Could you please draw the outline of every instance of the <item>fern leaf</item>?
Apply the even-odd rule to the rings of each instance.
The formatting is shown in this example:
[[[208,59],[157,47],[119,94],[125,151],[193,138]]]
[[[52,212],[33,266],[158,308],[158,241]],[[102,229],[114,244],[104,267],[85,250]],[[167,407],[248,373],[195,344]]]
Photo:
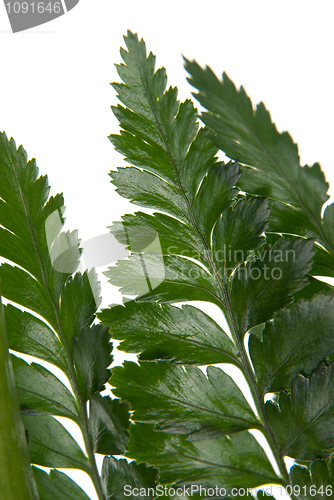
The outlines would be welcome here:
[[[0,480],[1,494],[5,498],[14,498],[18,500],[38,500],[39,498],[36,485],[30,465],[30,460],[26,435],[20,412],[20,408],[18,398],[15,389],[15,382],[11,359],[8,348],[7,336],[2,303],[0,299],[0,459],[1,473]]]
[[[283,481],[272,470],[266,457],[260,458],[261,466],[246,458],[247,466],[231,475],[232,463],[243,463],[241,455],[233,461],[227,451],[229,446],[240,446],[242,454],[259,447],[245,429],[261,428],[269,440],[274,443],[270,429],[266,423],[262,398],[245,349],[244,336],[248,330],[272,319],[279,309],[290,304],[307,283],[307,275],[311,268],[314,240],[302,238],[282,238],[266,243],[265,234],[269,218],[268,201],[262,197],[245,197],[236,187],[240,182],[239,164],[231,162],[225,164],[215,159],[216,150],[204,128],[197,131],[197,113],[190,102],[178,103],[176,89],[171,87],[166,90],[166,73],[164,69],[155,71],[155,56],[146,54],[145,43],[129,31],[125,41],[128,50],[120,51],[124,62],[117,68],[123,83],[114,84],[121,104],[113,110],[120,122],[121,133],[110,137],[112,143],[131,165],[109,174],[119,194],[139,205],[157,210],[152,216],[140,212],[122,217],[124,221],[115,223],[109,230],[131,251],[129,258],[119,262],[105,273],[112,284],[119,286],[123,295],[136,299],[121,306],[113,307],[98,314],[99,319],[110,325],[125,351],[139,354],[140,364],[127,363],[110,378],[116,395],[120,395],[131,403],[135,424],[132,429],[129,457],[159,466],[162,482],[169,484],[176,482],[183,484],[199,479],[199,470],[207,483],[236,485],[240,483],[252,487],[270,481]],[[255,416],[237,387],[219,368],[210,368],[205,375],[194,364],[229,362],[242,369],[250,384],[260,417]],[[232,340],[205,314],[190,306],[175,307],[170,304],[194,300],[207,301],[218,306],[225,313]],[[282,477],[287,481],[287,473],[275,447]],[[152,443],[147,446],[148,432]]]
[[[301,167],[297,147],[287,132],[279,133],[263,103],[259,104],[255,109],[242,86],[238,91],[225,72],[221,81],[209,67],[202,68],[196,62],[185,59],[185,67],[190,75],[187,81],[198,90],[195,96],[206,110],[200,117],[212,133],[211,137],[216,146],[226,153],[228,157],[243,164],[241,168],[242,176],[237,185],[248,194],[265,196],[272,199],[272,210],[269,222],[269,230],[286,233],[315,237],[334,256],[334,204],[327,206],[322,218],[321,214],[323,205],[329,198],[327,194],[328,185],[319,164]]]
[[[210,440],[187,441],[185,436],[171,435],[167,433],[154,431],[151,424],[138,424],[133,427],[128,455],[159,466],[162,482],[166,484],[181,483],[186,486],[197,485],[208,488],[214,486],[225,488],[227,493],[231,493],[231,488],[251,488],[261,484],[277,482],[277,477],[273,470],[271,465],[262,449],[253,436],[246,432],[239,433],[229,437],[222,437]]]
[[[132,362],[125,362],[123,368],[115,367],[110,383],[116,385],[115,396],[121,394],[131,405],[134,410],[133,419],[138,422],[155,423],[158,430],[179,434],[186,434],[188,440],[196,440],[207,439],[241,431],[250,428],[262,428],[240,390],[228,375],[218,368],[208,367],[206,376],[198,367],[173,366],[163,361],[154,363],[146,362],[141,362],[139,366]]]
[[[99,287],[94,270],[74,274],[81,254],[77,232],[62,232],[64,208],[62,194],[50,198],[47,177],[39,177],[35,160],[27,161],[27,156],[21,145],[17,150],[13,138],[9,141],[4,133],[0,135],[0,172],[2,180],[0,188],[0,255],[9,261],[0,266],[0,276],[3,296],[14,304],[8,304],[5,308],[8,331],[9,347],[17,353],[32,355],[61,369],[68,379],[71,391],[47,369],[35,363],[31,364],[12,356],[18,395],[24,422],[29,440],[30,461],[34,464],[53,468],[78,468],[88,473],[94,484],[99,500],[106,500],[106,491],[97,469],[94,452],[108,455],[124,453],[129,436],[129,418],[128,405],[112,399],[108,396],[102,398],[100,394],[110,376],[109,366],[112,360],[109,328],[103,325],[92,325],[99,303]],[[52,500],[74,498],[83,499],[88,497],[73,482],[56,471],[47,476],[36,469],[35,474],[41,499]],[[69,418],[78,424],[83,436],[85,447],[84,452],[63,426],[56,420],[56,416]],[[58,493],[63,487],[69,488],[66,492]],[[19,308],[23,306],[29,310],[24,312]]]
[[[136,353],[140,352],[140,360],[152,360],[157,359],[170,360],[174,363],[195,364],[210,364],[227,362],[238,364],[238,351],[235,345],[217,323],[202,311],[189,305],[184,305],[180,308],[165,304],[147,303],[143,304],[131,301],[122,306],[117,306],[104,310],[97,315],[104,324],[112,325],[113,338],[121,340],[121,351]]]
[[[128,463],[125,459],[117,460],[112,457],[105,457],[102,469],[102,475],[104,487],[109,498],[115,498],[118,500],[122,500],[125,495],[134,500],[139,496],[135,492],[141,492],[140,496],[146,500],[153,500],[155,493],[155,487],[157,483],[157,471],[152,467],[148,467],[143,463],[138,464],[134,462]],[[126,490],[124,487],[126,484]]]
[[[327,366],[323,364],[311,374],[310,378],[299,375],[291,385],[291,395],[286,392],[281,392],[278,401],[278,406],[269,401],[266,404],[266,414],[270,425],[275,434],[282,455],[287,455],[298,460],[313,460],[330,456],[327,451],[334,447],[333,416],[333,392],[334,364]]]
[[[298,149],[287,132],[279,133],[271,120],[270,115],[261,102],[255,112],[249,98],[242,87],[238,92],[233,83],[225,74],[220,82],[209,67],[202,69],[197,63],[186,60],[185,68],[190,74],[189,82],[200,91],[195,95],[199,101],[208,111],[202,117],[207,126],[215,132],[214,141],[230,158],[234,158],[247,166],[244,168],[240,187],[245,188],[247,192],[264,195],[280,201],[300,208],[310,216],[311,221],[319,221],[323,203],[328,199],[327,192],[328,186],[318,164],[308,167],[300,168]]]
[[[292,491],[296,493],[301,500],[311,500],[315,495],[331,497],[333,493],[334,483],[334,462],[331,458],[328,463],[324,460],[318,459],[311,463],[310,470],[305,467],[295,465],[291,468],[290,472]]]
[[[300,301],[289,310],[283,310],[277,313],[272,323],[267,323],[262,333],[262,343],[256,335],[251,335],[249,342],[249,350],[258,380],[258,384],[263,393],[272,391],[276,392],[288,388],[295,377],[300,373],[309,376],[322,360],[332,355],[334,349],[332,332],[333,316],[333,296],[319,295],[313,298],[311,302]],[[276,339],[280,339],[279,344]]]
[[[33,469],[37,484],[40,497],[40,500],[74,500],[72,499],[81,500],[89,500],[89,498],[79,486],[67,476],[63,473],[54,469],[49,474],[38,468],[34,467]]]

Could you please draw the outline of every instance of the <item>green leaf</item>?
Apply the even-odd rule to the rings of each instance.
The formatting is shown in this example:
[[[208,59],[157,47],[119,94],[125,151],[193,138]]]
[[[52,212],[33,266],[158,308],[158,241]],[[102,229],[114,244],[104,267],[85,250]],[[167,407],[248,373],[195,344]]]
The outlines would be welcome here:
[[[141,135],[135,135],[123,130],[119,136],[115,135],[110,135],[109,137],[115,149],[124,156],[124,160],[139,168],[145,168],[149,167],[151,172],[161,176],[161,174],[167,177],[173,182],[175,178],[169,178],[169,159],[168,154],[162,146],[158,143],[159,139],[150,128],[152,129],[150,122],[146,119],[146,123],[148,127],[147,131],[143,131],[140,122],[139,116],[132,113],[132,118],[138,128],[140,129]],[[119,106],[113,110],[116,117],[121,118],[126,112],[125,108]],[[131,126],[128,120],[121,122],[126,129],[130,130],[135,134],[136,130],[133,125]],[[151,137],[147,136],[147,132],[151,132]]]
[[[75,400],[70,392],[50,371],[35,363],[29,364],[13,355],[12,360],[20,405],[23,412],[26,413],[33,409],[35,413],[46,414],[51,414],[70,418],[77,422],[79,421],[79,415],[80,411]]]
[[[202,128],[198,132],[195,138],[191,144],[183,162],[180,165],[180,177],[183,191],[192,204],[197,196],[198,188],[205,174],[208,173],[211,166],[214,162],[217,149],[209,138],[206,130]],[[231,176],[237,175],[236,167],[230,166],[228,170],[222,173],[233,175]],[[190,171],[192,175],[188,175]]]
[[[155,423],[158,430],[179,434],[186,434],[189,440],[207,439],[252,428],[262,427],[241,392],[231,378],[218,368],[208,367],[206,376],[199,368],[191,366],[186,367],[173,365],[163,362],[142,362],[139,367],[136,363],[124,362],[124,367],[115,367],[110,382],[117,389],[113,389],[114,394],[129,401],[134,411],[132,419],[140,422]]]
[[[82,328],[91,324],[94,319],[94,315],[99,304],[99,300],[100,286],[97,280],[95,270],[88,271],[90,272],[85,271],[83,275],[78,272],[75,276],[68,279],[63,288],[61,296],[61,303],[59,315],[62,326],[63,334],[67,341],[70,347],[72,344],[72,336],[78,336]]]
[[[1,472],[0,477],[0,491],[4,499],[27,500],[39,500],[36,486],[30,465],[30,460],[24,426],[21,418],[18,398],[16,390],[13,370],[11,362],[11,357],[8,351],[6,328],[4,318],[3,306],[0,299],[0,468]]]
[[[278,443],[281,455],[287,455],[298,460],[313,460],[317,458],[326,458],[329,454],[325,451],[334,447],[333,417],[334,399],[334,364],[327,365],[323,364],[308,378],[300,374],[291,385],[291,394],[281,391],[278,402],[279,406],[269,401],[265,404],[266,417]]]
[[[109,228],[111,233],[115,236],[118,241],[127,246],[128,249],[133,252],[145,251],[148,246],[148,249],[157,237],[161,248],[162,255],[170,255],[175,254],[193,258],[203,263],[206,262],[206,257],[205,248],[201,239],[194,229],[190,226],[182,223],[176,219],[157,212],[153,216],[142,212],[137,212],[133,215],[126,215],[122,217],[122,222],[115,222]]]
[[[20,266],[26,269],[31,273],[38,273],[38,269],[35,262],[35,255],[33,250],[30,246],[23,242],[13,233],[4,228],[0,228],[0,253],[3,257],[11,260],[16,263]]]
[[[188,259],[175,255],[163,257],[161,254],[134,254],[130,256],[128,260],[118,261],[117,266],[111,267],[104,274],[109,278],[109,282],[117,286],[121,286],[120,291],[126,295],[138,296],[136,300],[145,301],[174,302],[194,300],[208,300],[214,302],[219,302],[216,297],[217,291],[214,280],[207,270]]]
[[[40,466],[62,468],[74,468],[81,469],[88,473],[90,472],[88,459],[74,439],[62,425],[50,415],[44,416],[23,415],[23,419],[29,438],[29,449],[32,463]]]
[[[207,246],[210,242],[212,228],[220,214],[230,206],[238,191],[234,186],[239,179],[238,164],[216,163],[215,155],[217,151],[204,130],[197,131],[197,113],[189,99],[180,104],[177,100],[177,89],[171,87],[166,91],[166,73],[164,69],[155,71],[155,56],[151,53],[146,57],[145,42],[138,40],[137,36],[129,32],[125,40],[128,51],[122,50],[121,54],[125,64],[117,65],[118,72],[124,83],[113,84],[119,99],[129,109],[119,106],[113,109],[122,129],[120,135],[110,137],[113,144],[135,168],[123,168],[110,174],[119,194],[140,205],[166,212],[189,226],[196,226],[195,235]]]
[[[73,336],[73,358],[76,370],[77,383],[82,397],[85,402],[95,393],[105,390],[105,384],[110,376],[110,371],[108,367],[112,362],[113,358],[110,353],[113,347],[110,341],[110,336],[108,327],[101,325],[93,325],[90,327],[83,328],[79,333],[77,338]]]
[[[138,154],[138,145],[144,151],[139,151],[140,165],[143,158],[143,152],[146,156],[144,160],[149,162],[151,171],[173,182],[177,181],[174,170],[170,168],[170,159],[160,130],[156,123],[155,116],[149,120],[140,112],[135,113],[128,109],[119,105],[116,107],[112,107],[114,113],[120,124],[121,128],[129,132],[129,134],[124,133],[119,136],[113,135],[109,137],[117,150],[121,152],[121,146],[127,160],[138,167],[138,163],[133,154],[134,144],[129,148],[125,142],[124,137],[128,140],[134,140],[140,138],[136,145],[135,153]],[[210,166],[218,149],[208,139],[205,129],[200,129],[191,145],[184,161],[183,169],[185,173],[182,177],[183,182],[187,196],[192,200],[195,196],[198,186],[203,176]],[[149,144],[151,156],[148,158],[146,147]],[[191,168],[193,176],[187,176],[186,171]],[[159,160],[158,164],[153,161],[159,155]],[[161,72],[165,70],[157,70]]]
[[[142,171],[133,167],[128,167],[124,168],[119,168],[117,172],[110,172],[113,184],[116,185],[116,192],[123,197],[129,198],[131,202],[143,207],[157,209],[161,211],[166,212],[184,222],[188,222],[188,211],[186,202],[184,198],[177,188],[169,184],[164,180],[146,171]]]
[[[292,302],[291,294],[302,288],[306,282],[305,276],[311,266],[310,260],[312,256],[313,241],[298,239],[291,241],[287,241],[282,238],[273,247],[265,246],[258,258],[237,269],[229,284],[233,317],[240,336],[253,327],[270,319],[277,310]]]
[[[180,170],[180,178],[185,177],[184,171],[187,166],[184,161],[188,150],[197,132],[197,113],[189,99],[180,105],[177,99],[177,89],[171,87],[165,92],[167,80],[166,71],[162,68],[155,72],[155,57],[151,52],[147,57],[145,44],[143,40],[139,41],[137,35],[128,31],[127,35],[124,39],[129,51],[121,49],[121,55],[125,63],[117,66],[118,73],[124,83],[112,85],[117,90],[119,100],[134,112],[127,111],[127,116],[124,121],[124,108],[119,109],[123,116],[119,117],[122,128],[126,129],[130,128],[129,132],[137,138],[143,139],[153,148],[159,145],[167,154],[169,161],[169,168],[165,168],[164,161],[159,160],[160,167],[157,175],[164,177],[166,174],[171,182],[178,183],[178,175],[175,168],[176,164]],[[217,151],[207,142],[210,157]],[[202,169],[206,162],[201,158]],[[130,158],[134,155],[131,147]],[[197,163],[197,169],[201,168]],[[162,160],[163,155],[159,154]]]
[[[40,500],[89,500],[89,498],[81,488],[65,474],[54,469],[50,471],[50,474],[36,467],[33,467],[34,474],[38,487]]]
[[[153,464],[159,467],[162,484],[194,485],[198,484],[204,487],[212,487],[212,485],[223,487],[228,491],[232,488],[244,487],[251,488],[268,483],[281,483],[280,479],[275,474],[263,450],[254,438],[247,432],[238,433],[229,437],[222,437],[214,439],[194,441],[187,441],[185,436],[174,435],[154,431],[152,424],[142,424],[136,423],[131,429],[132,437],[129,444],[128,456],[137,460]]]
[[[126,449],[126,445],[129,439],[129,434],[128,430],[130,426],[129,417],[129,409],[128,404],[117,399],[110,399],[110,397],[101,397],[100,394],[95,394],[90,400],[90,420],[89,418],[90,432],[95,452],[107,455],[121,455],[125,453]]]
[[[328,186],[318,164],[301,168],[297,148],[287,132],[279,133],[271,120],[270,115],[262,102],[258,105],[255,111],[249,98],[242,87],[237,91],[234,85],[224,72],[221,82],[209,68],[202,69],[197,63],[186,60],[185,68],[190,74],[189,82],[199,91],[195,98],[209,111],[202,114],[202,120],[214,132],[213,139],[216,145],[225,152],[227,156],[246,165],[242,170],[242,176],[238,186],[248,193],[264,195],[282,202],[291,204],[303,210],[308,216],[310,220],[318,226],[321,220],[321,208],[328,198],[327,193]]]
[[[308,300],[308,301],[312,300],[315,295],[320,294],[328,294],[333,293],[334,287],[327,283],[314,278],[311,276],[307,276],[307,283],[305,287],[298,291],[293,293],[294,302],[298,302],[300,300]]]
[[[256,335],[251,335],[249,342],[249,350],[257,378],[260,391],[263,393],[268,392],[276,392],[288,388],[292,380],[300,373],[309,376],[322,360],[334,354],[334,341],[332,333],[332,327],[334,320],[334,296],[317,295],[310,302],[300,301],[289,310],[283,310],[278,312],[272,323],[267,323],[262,333],[262,343]]]
[[[334,246],[334,204],[332,203],[326,207],[323,217],[323,226],[325,234],[332,247]]]
[[[308,216],[303,210],[292,205],[286,204],[276,200],[270,200],[270,211],[268,225],[268,231],[287,234],[285,233],[313,238],[318,235],[319,230],[315,224],[310,220]]]
[[[232,203],[239,190],[234,187],[237,183],[240,177],[239,170],[239,164],[230,162],[226,165],[223,163],[217,163],[211,167],[202,182],[196,195],[194,206],[194,216],[198,227],[202,234],[204,234],[207,242],[210,246],[211,232],[218,218]]]
[[[30,309],[41,315],[55,328],[57,323],[55,313],[46,291],[36,279],[22,269],[5,263],[0,265],[0,275],[2,292],[5,298]]]
[[[119,168],[117,172],[109,173],[116,188],[117,193],[140,206],[156,209],[170,214],[181,221],[189,224],[195,219],[197,230],[205,234],[207,243],[209,243],[211,231],[219,215],[230,206],[234,198],[238,193],[238,189],[233,187],[239,179],[239,165],[231,162],[226,165],[221,162],[212,164],[206,176],[205,175],[191,207],[190,200],[186,197],[184,185],[174,186],[154,174],[131,167]]]
[[[64,222],[63,215],[65,209],[63,205],[63,195],[57,195],[48,199],[49,189],[47,177],[43,176],[38,177],[38,169],[34,159],[28,161],[26,152],[21,145],[17,150],[14,139],[8,140],[5,133],[0,133],[0,167],[2,180],[0,190],[0,220],[3,227],[1,232],[0,255],[19,265],[31,273],[43,287],[47,287],[52,298],[56,301],[65,280],[75,271],[80,257],[79,242],[76,233],[60,233]],[[56,258],[61,259],[62,266],[54,266]]]
[[[89,333],[94,335],[90,339],[86,329],[94,320],[99,301],[99,286],[94,271],[73,275],[78,265],[81,253],[77,231],[62,232],[65,208],[62,194],[49,198],[49,188],[46,176],[39,177],[35,160],[27,161],[27,156],[23,148],[16,149],[15,142],[0,133],[0,175],[2,179],[0,189],[0,256],[9,260],[14,265],[2,264],[0,268],[0,279],[4,296],[17,304],[17,308],[7,305],[7,314],[10,327],[10,346],[14,351],[38,357],[61,369],[68,378],[73,394],[51,373],[38,365],[28,365],[23,361],[14,359],[16,379],[22,411],[26,422],[32,461],[43,466],[54,467],[79,467],[90,475],[99,497],[102,498],[102,487],[96,466],[92,442],[89,432],[89,419],[86,402],[92,394],[103,389],[110,374],[107,368],[111,361],[109,339],[106,326],[93,326]],[[51,415],[67,417],[78,424],[82,432],[89,460],[75,441]],[[22,306],[31,310],[24,313],[18,309]],[[75,352],[72,353],[72,341],[75,337]]]
[[[110,498],[114,498],[117,500],[124,500],[124,496],[132,500],[136,500],[139,496],[145,500],[152,500],[155,496],[155,489],[157,485],[157,470],[152,467],[148,467],[143,463],[138,464],[134,462],[128,463],[125,459],[117,460],[112,457],[105,457],[103,462],[102,471],[102,479],[106,494]]]
[[[310,472],[307,467],[297,465],[293,465],[290,471],[290,478],[291,486],[298,492],[299,487],[301,493],[296,497],[304,500],[309,499],[310,487],[312,483]],[[300,494],[304,492],[306,494]]]
[[[321,276],[334,277],[334,256],[321,247],[315,245],[315,254],[313,258],[313,262],[311,272],[312,276]]]
[[[322,205],[327,198],[327,185],[318,165],[300,168],[298,150],[287,133],[279,134],[262,104],[254,111],[245,91],[238,92],[227,77],[221,83],[209,69],[203,70],[195,63],[188,63],[193,77],[199,84],[201,103],[210,110],[204,118],[214,141],[233,161],[226,165],[216,162],[214,146],[209,147],[207,129],[197,132],[196,113],[190,102],[178,103],[176,88],[166,89],[165,69],[155,71],[155,59],[152,54],[146,55],[145,43],[129,32],[125,40],[129,51],[121,51],[124,63],[117,68],[123,83],[113,84],[123,105],[113,109],[122,129],[120,135],[111,137],[112,142],[132,166],[110,174],[119,193],[133,202],[158,210],[163,214],[127,216],[111,229],[133,254],[108,270],[107,277],[127,296],[136,300],[102,313],[99,318],[108,321],[126,351],[140,354],[142,366],[126,363],[124,368],[117,368],[111,381],[116,387],[115,393],[131,402],[134,421],[153,423],[156,427],[153,433],[149,423],[133,425],[128,456],[157,465],[165,483],[192,481],[197,472],[209,482],[208,463],[215,472],[239,466],[243,459],[220,451],[232,443],[244,458],[252,447],[241,428],[234,428],[219,416],[236,417],[232,411],[221,411],[220,405],[238,400],[219,370],[210,368],[207,377],[190,364],[216,362],[214,356],[222,352],[228,361],[224,335],[206,320],[202,323],[200,344],[194,345],[195,334],[191,309],[174,310],[170,303],[204,299],[218,305],[224,313],[237,349],[231,353],[244,370],[263,421],[263,387],[258,387],[243,339],[244,333],[255,328],[262,329],[264,323],[276,317],[279,310],[292,305],[294,301],[331,288],[313,278],[312,274],[323,268],[322,273],[331,272],[331,259],[321,216]],[[287,474],[275,440],[275,433],[267,430],[266,435],[272,446],[283,480],[270,477],[270,481],[285,483]],[[301,368],[295,364],[285,383],[290,384]],[[253,195],[268,196],[272,199],[273,215],[269,216],[268,201]],[[240,482],[249,469],[245,466],[235,474]],[[239,179],[238,160],[243,163],[243,178]],[[217,436],[221,432],[229,433],[227,438],[202,439]],[[267,477],[253,483],[258,487],[269,481]],[[252,196],[237,193],[236,184]],[[213,423],[208,416],[208,409],[215,415]],[[314,239],[320,244],[312,251]],[[295,221],[288,221],[291,214],[296,216]],[[235,488],[237,480],[229,478]],[[214,459],[209,454],[217,449]],[[193,441],[185,441],[190,434]],[[282,217],[287,227],[282,227]]]
[[[268,228],[266,232],[267,241],[279,236],[277,233],[283,233],[285,238],[293,240],[296,236],[295,235],[300,234],[307,237],[316,238],[317,236],[316,231],[305,230],[305,226],[302,220],[294,210],[290,206],[286,209],[278,211],[276,207],[278,205],[285,205],[271,201],[270,204],[270,214]],[[310,274],[314,276],[323,276],[334,277],[334,255],[321,246],[316,242],[314,249],[314,253],[312,267]],[[273,222],[273,217],[276,218],[277,223]],[[276,233],[271,233],[268,231],[273,231]]]
[[[19,352],[38,357],[57,366],[65,372],[68,372],[68,363],[64,347],[59,342],[59,340],[55,334],[44,322],[27,312],[24,312],[8,303],[5,308],[6,322],[8,326],[9,337],[8,340],[10,349]]]
[[[238,350],[234,344],[216,322],[212,320],[209,316],[200,310],[190,305],[184,305],[180,308],[166,304],[147,303],[143,304],[131,301],[122,306],[117,306],[103,310],[97,316],[103,323],[111,325],[114,339],[122,340],[120,348],[124,352],[141,353],[139,360],[156,360],[161,359],[170,360],[174,363],[197,364],[208,364],[229,362],[235,364],[239,363],[237,358]]]
[[[230,275],[238,264],[245,262],[249,258],[251,251],[260,247],[265,243],[265,239],[262,235],[266,227],[269,213],[268,208],[268,200],[260,198],[252,198],[248,200],[243,199],[238,202],[223,214],[218,220],[213,232],[213,254],[218,267],[221,268],[223,261],[224,269],[222,273],[225,279]]]
[[[296,495],[299,500],[310,500],[313,498],[332,498],[334,487],[334,462],[332,458],[328,463],[324,460],[317,460],[311,463],[310,472],[307,468],[296,465],[293,466],[290,471],[291,484],[293,489],[292,491],[301,492]]]

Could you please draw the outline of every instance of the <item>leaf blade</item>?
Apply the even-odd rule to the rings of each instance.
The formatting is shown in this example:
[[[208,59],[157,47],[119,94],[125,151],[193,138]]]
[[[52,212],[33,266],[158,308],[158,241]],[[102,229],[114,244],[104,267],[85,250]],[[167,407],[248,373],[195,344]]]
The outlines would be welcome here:
[[[159,468],[162,482],[168,484],[187,485],[196,484],[209,487],[213,484],[221,487],[225,487],[227,491],[234,487],[254,487],[271,482],[280,482],[263,451],[253,437],[248,432],[235,434],[229,438],[223,437],[214,440],[186,441],[185,436],[172,435],[160,432],[155,432],[150,424],[137,424],[132,427],[132,436],[129,447],[128,456],[150,463],[154,462]]]
[[[154,423],[159,431],[187,435],[189,440],[208,439],[245,430],[249,428],[262,428],[241,392],[229,376],[218,368],[208,366],[207,375],[196,367],[171,365],[164,361],[162,362],[141,362],[139,366],[135,363],[125,361],[123,367],[115,367],[110,382],[117,389],[113,390],[115,394],[130,402],[134,411],[132,419],[138,422]]]
[[[250,354],[262,393],[271,391],[275,392],[289,388],[291,381],[300,373],[309,376],[322,360],[332,355],[334,351],[334,345],[331,332],[334,298],[330,296],[316,295],[311,302],[300,301],[289,310],[283,310],[277,313],[273,322],[267,324],[262,333],[262,344],[255,335],[250,337],[249,344]],[[279,337],[280,342],[276,342]]]
[[[279,402],[279,408],[271,403],[267,402],[265,408],[268,421],[270,426],[275,433],[282,454],[291,456],[298,460],[314,460],[318,458],[327,458],[328,454],[327,450],[334,447],[333,418],[333,409],[334,401],[333,394],[334,364],[327,366],[323,364],[308,378],[299,375],[291,385],[291,396],[285,392],[280,393]]]
[[[124,352],[140,353],[140,361],[159,359],[170,360],[174,363],[195,364],[210,364],[227,362],[238,364],[238,351],[236,347],[219,325],[203,312],[190,305],[184,305],[180,308],[165,304],[147,303],[143,304],[131,301],[122,306],[117,306],[103,310],[97,316],[104,324],[109,324],[113,331],[113,337],[122,341],[121,348]]]

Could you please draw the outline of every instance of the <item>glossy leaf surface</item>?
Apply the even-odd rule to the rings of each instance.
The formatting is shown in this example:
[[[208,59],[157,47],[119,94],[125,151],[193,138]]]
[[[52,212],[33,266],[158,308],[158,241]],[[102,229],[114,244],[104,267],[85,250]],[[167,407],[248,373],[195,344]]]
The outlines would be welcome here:
[[[34,466],[34,473],[38,488],[40,500],[89,500],[89,498],[81,488],[65,474],[54,469],[49,474]]]
[[[311,266],[310,260],[312,256],[313,241],[299,239],[291,242],[281,239],[271,248],[268,246],[264,247],[258,259],[251,261],[236,271],[229,285],[234,318],[241,336],[250,328],[268,320],[273,316],[274,312],[290,303],[292,299],[291,294],[302,288],[306,283],[305,276]]]
[[[332,498],[334,487],[334,464],[332,459],[328,462],[318,459],[311,463],[310,470],[304,467],[297,465],[295,465],[291,468],[290,473],[292,487],[292,491],[296,491],[298,493],[297,498],[301,500],[311,500],[311,498]]]
[[[279,407],[270,402],[266,402],[266,416],[279,444],[281,454],[290,456],[298,460],[314,460],[318,458],[327,458],[329,454],[325,451],[334,447],[333,414],[334,399],[333,395],[334,387],[334,363],[327,366],[323,363],[309,378],[299,375],[291,385],[291,395],[286,392],[281,392],[278,402]]]
[[[152,500],[154,496],[155,487],[157,483],[157,470],[152,467],[148,467],[143,463],[138,464],[134,462],[129,463],[124,459],[117,460],[112,457],[105,457],[102,469],[102,477],[106,493],[109,498],[115,498],[121,500],[126,496],[134,500],[139,496],[146,500]]]
[[[208,367],[206,375],[196,367],[172,366],[165,362],[142,362],[139,367],[136,363],[124,362],[124,368],[115,367],[110,382],[115,387],[114,393],[129,401],[134,411],[132,419],[140,422],[155,423],[158,430],[179,434],[186,434],[189,440],[209,439],[223,435],[261,426],[239,389],[230,377],[217,367]]]
[[[217,146],[225,152],[227,156],[244,164],[242,170],[243,174],[239,184],[242,189],[249,193],[267,196],[282,203],[289,204],[299,209],[306,214],[305,222],[310,229],[316,225],[318,235],[321,231],[321,208],[328,198],[327,192],[328,186],[319,165],[301,167],[297,147],[287,132],[279,133],[263,103],[258,104],[255,111],[251,102],[242,86],[239,91],[225,73],[220,81],[209,67],[201,68],[197,63],[186,60],[185,66],[190,76],[189,81],[198,91],[196,97],[207,110],[202,116],[202,120],[213,132],[213,140]]]
[[[135,457],[148,463],[154,463],[159,467],[162,481],[168,484],[174,483],[187,485],[196,484],[207,486],[216,485],[228,489],[234,487],[249,487],[273,481],[277,482],[277,477],[262,449],[253,437],[247,432],[239,433],[229,437],[223,437],[211,440],[187,441],[185,436],[179,436],[153,431],[151,424],[136,424],[133,428],[128,453],[129,457]]]
[[[260,387],[263,392],[274,392],[286,389],[290,386],[290,383],[300,372],[309,376],[322,360],[334,354],[333,323],[334,323],[333,312],[334,299],[332,296],[318,295],[310,302],[300,301],[289,310],[279,311],[272,323],[268,323],[262,332],[262,343],[256,335],[251,336],[249,342],[250,353]]]
[[[113,337],[122,341],[120,350],[133,353],[140,353],[140,360],[156,360],[161,359],[170,360],[174,363],[197,364],[209,364],[226,362],[239,363],[237,359],[238,349],[218,324],[202,311],[190,305],[183,305],[181,309],[171,305],[154,303],[140,304],[131,301],[122,306],[116,306],[102,311],[98,316],[103,323],[109,324],[113,331]]]

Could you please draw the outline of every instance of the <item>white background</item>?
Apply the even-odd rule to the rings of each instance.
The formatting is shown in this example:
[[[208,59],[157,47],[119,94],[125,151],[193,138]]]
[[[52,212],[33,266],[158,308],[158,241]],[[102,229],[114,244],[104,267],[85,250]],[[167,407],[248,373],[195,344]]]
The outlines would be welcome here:
[[[106,227],[125,213],[133,213],[136,207],[117,195],[109,181],[108,171],[124,164],[106,137],[119,130],[109,106],[117,104],[115,94],[109,82],[119,80],[113,64],[120,62],[119,47],[124,44],[122,36],[129,28],[145,39],[148,48],[157,54],[157,65],[167,67],[170,84],[179,86],[181,100],[190,97],[191,88],[187,83],[181,55],[212,67],[216,73],[226,72],[238,87],[241,83],[254,102],[264,101],[280,131],[288,130],[299,147],[302,164],[320,162],[328,181],[334,185],[333,156],[332,152],[334,104],[333,91],[333,5],[331,1],[268,0],[218,1],[171,0],[167,2],[147,1],[80,0],[79,4],[67,14],[47,24],[22,33],[12,34],[4,5],[0,3],[0,42],[1,66],[0,89],[0,129],[15,139],[18,145],[23,144],[30,157],[36,157],[41,174],[48,174],[52,195],[63,190],[67,209],[67,228],[77,228],[83,240],[106,233]],[[108,284],[103,284],[103,305],[120,300]]]

